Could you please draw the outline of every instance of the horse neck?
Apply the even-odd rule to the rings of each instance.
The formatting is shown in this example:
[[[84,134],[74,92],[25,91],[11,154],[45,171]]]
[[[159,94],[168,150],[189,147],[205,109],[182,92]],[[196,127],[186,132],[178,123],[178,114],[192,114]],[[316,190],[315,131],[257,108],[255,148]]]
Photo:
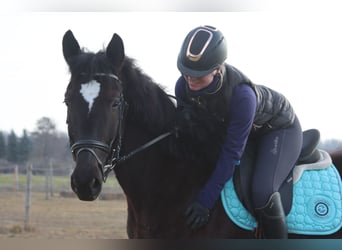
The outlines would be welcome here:
[[[198,193],[199,189],[203,186],[205,179],[208,175],[208,171],[203,171],[203,167],[198,166],[204,163],[197,164],[193,164],[181,157],[176,157],[170,149],[170,145],[177,146],[173,141],[176,137],[172,136],[163,140],[143,151],[138,153],[118,167],[116,171],[116,176],[127,197],[129,206],[129,210],[138,211],[136,215],[139,219],[153,221],[156,216],[156,207],[160,208],[159,213],[164,214],[168,209],[175,210],[184,209],[191,199]],[[122,154],[128,154],[147,142],[163,133],[170,131],[173,125],[176,109],[172,101],[163,90],[148,77],[128,63],[123,67],[121,79],[124,84],[124,96],[126,101],[129,105],[125,122],[122,149]],[[169,218],[170,223],[177,218]]]
[[[147,131],[155,135],[156,134],[164,132],[169,129],[171,129],[172,123],[174,119],[176,109],[175,106],[164,90],[147,75],[134,65],[132,59],[126,58],[126,60],[122,70],[122,74],[124,86],[124,93],[125,99],[128,104],[127,121],[134,123],[136,127],[144,128]]]

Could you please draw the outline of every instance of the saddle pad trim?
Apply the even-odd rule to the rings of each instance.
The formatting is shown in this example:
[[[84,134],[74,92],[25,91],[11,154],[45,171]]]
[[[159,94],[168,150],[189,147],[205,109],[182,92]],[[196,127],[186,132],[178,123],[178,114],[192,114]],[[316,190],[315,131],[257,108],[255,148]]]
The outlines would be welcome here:
[[[309,164],[303,164],[295,166],[293,170],[293,182],[294,184],[298,182],[302,175],[305,170],[315,170],[324,169],[328,167],[332,164],[332,160],[330,156],[326,151],[320,150],[319,149],[320,156],[320,160],[317,162]]]

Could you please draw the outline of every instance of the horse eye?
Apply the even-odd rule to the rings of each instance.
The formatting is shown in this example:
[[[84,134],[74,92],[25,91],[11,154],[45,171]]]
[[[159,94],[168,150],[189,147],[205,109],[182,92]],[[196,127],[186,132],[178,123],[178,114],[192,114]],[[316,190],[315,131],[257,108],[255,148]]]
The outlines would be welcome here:
[[[118,99],[115,99],[112,105],[113,110],[114,109],[117,108],[120,104],[120,99],[116,98]]]

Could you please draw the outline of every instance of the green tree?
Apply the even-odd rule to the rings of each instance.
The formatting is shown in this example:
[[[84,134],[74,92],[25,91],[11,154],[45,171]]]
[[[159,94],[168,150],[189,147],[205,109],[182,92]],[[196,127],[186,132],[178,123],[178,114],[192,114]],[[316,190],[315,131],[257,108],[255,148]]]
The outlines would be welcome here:
[[[28,161],[32,148],[32,144],[31,140],[28,135],[27,130],[26,131],[24,128],[22,137],[19,139],[18,146],[18,153],[17,160],[22,163]]]
[[[0,133],[0,159],[2,159],[6,157],[6,143],[4,134],[1,130]]]
[[[10,162],[17,162],[18,158],[17,159],[18,147],[18,138],[14,131],[12,130],[9,135],[8,138],[7,148],[7,152],[6,157],[7,155],[7,160]]]

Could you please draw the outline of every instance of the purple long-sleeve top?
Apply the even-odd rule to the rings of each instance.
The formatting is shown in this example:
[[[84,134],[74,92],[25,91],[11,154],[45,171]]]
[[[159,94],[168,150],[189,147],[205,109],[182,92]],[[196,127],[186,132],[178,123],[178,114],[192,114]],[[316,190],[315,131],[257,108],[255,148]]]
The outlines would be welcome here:
[[[230,121],[227,127],[227,131],[225,140],[222,146],[221,152],[215,168],[213,172],[202,189],[200,191],[197,197],[197,201],[207,208],[211,209],[217,200],[226,182],[233,176],[234,168],[239,162],[246,145],[248,137],[251,131],[256,110],[256,96],[252,88],[246,84],[239,84],[234,88],[231,99],[230,108]],[[180,93],[186,89],[182,85],[187,83],[183,80],[179,79],[176,84],[175,90],[176,96],[184,96],[185,93]]]

